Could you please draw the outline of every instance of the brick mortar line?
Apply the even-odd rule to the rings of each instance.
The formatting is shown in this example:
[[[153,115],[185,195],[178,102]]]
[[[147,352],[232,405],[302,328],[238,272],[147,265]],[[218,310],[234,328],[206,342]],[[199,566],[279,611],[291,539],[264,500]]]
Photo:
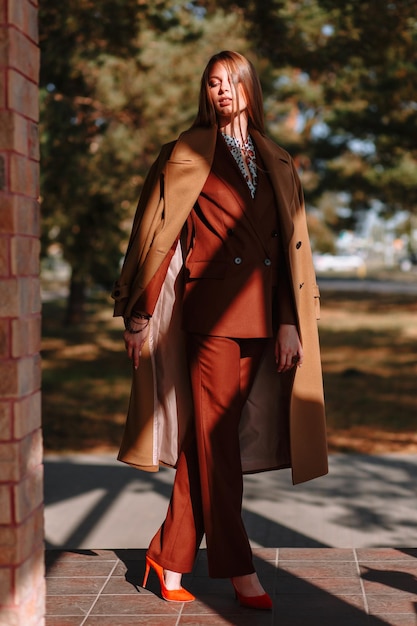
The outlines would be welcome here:
[[[14,113],[14,114],[31,123],[37,126],[39,125],[39,121],[34,119],[12,107],[8,106],[7,102],[5,106],[0,108],[0,114],[5,111]],[[0,70],[4,69],[5,70],[6,70],[11,67],[9,66],[5,67],[0,67]],[[4,150],[1,152],[11,151],[13,150],[9,149],[8,150]],[[15,68],[10,68],[13,69]]]
[[[6,232],[0,232],[0,238],[17,239],[15,238],[34,239],[38,240],[38,236],[26,233]],[[12,317],[10,316],[5,316],[1,318],[3,319],[6,317]],[[32,275],[38,276],[38,273],[34,274]]]
[[[26,80],[31,83],[37,87],[39,87],[39,82],[30,78],[27,74],[24,73],[19,69],[12,65],[6,65],[1,67],[7,71],[8,70],[12,70],[17,73],[21,76]]]
[[[39,208],[40,204],[39,200],[32,195],[28,195],[18,191],[10,191],[10,185],[7,190],[1,190],[0,193],[0,200],[1,198],[1,194],[3,193],[8,195],[8,196],[28,199],[32,201],[36,204],[36,208]],[[32,160],[39,165],[39,161],[35,159],[30,159]],[[9,153],[4,152],[0,152],[0,154],[3,154],[8,155]],[[36,237],[35,235],[32,236]]]
[[[0,28],[8,29],[12,29],[21,34],[29,41],[39,48],[39,43],[30,36],[27,31],[24,30],[18,26],[14,23],[10,22],[3,22],[1,23],[0,24]]]
[[[1,150],[0,151],[3,154],[20,156],[28,160],[39,164],[40,160],[37,158],[32,157],[27,154],[24,153],[12,148],[9,148]],[[29,118],[24,117],[25,120],[33,123],[36,124],[36,122],[35,122]],[[13,109],[7,109],[8,111],[12,111],[19,115],[19,113]],[[9,192],[11,196],[18,192]],[[0,111],[0,117],[1,115],[1,109]]]

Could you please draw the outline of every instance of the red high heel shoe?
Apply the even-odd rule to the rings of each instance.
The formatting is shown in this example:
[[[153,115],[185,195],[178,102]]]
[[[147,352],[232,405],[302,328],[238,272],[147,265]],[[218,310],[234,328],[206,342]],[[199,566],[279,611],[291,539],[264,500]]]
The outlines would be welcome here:
[[[257,596],[245,596],[240,594],[232,582],[234,587],[235,593],[236,598],[241,606],[244,607],[263,610],[270,610],[274,607],[271,598],[267,593]]]
[[[167,589],[165,583],[163,568],[150,558],[151,557],[146,556],[146,567],[142,587],[146,588],[148,578],[150,569],[152,567],[158,577],[160,585],[161,595],[166,601],[177,602],[190,602],[196,599],[194,596],[182,587],[180,589],[172,590]]]

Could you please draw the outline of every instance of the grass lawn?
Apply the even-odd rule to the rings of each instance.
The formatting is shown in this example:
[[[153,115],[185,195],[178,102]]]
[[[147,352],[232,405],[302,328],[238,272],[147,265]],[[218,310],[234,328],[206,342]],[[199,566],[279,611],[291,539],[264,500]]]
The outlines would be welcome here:
[[[374,453],[392,451],[417,452],[416,418],[417,414],[417,305],[415,297],[355,293],[351,294],[324,291],[322,295],[322,316],[319,324],[328,421],[329,447],[331,451],[353,451]],[[120,319],[113,319],[110,300],[97,298],[89,302],[85,324],[79,327],[65,328],[62,323],[65,303],[61,301],[47,302],[43,308],[43,407],[44,441],[46,451],[95,451],[116,450],[121,438],[130,390],[130,364],[125,353]]]

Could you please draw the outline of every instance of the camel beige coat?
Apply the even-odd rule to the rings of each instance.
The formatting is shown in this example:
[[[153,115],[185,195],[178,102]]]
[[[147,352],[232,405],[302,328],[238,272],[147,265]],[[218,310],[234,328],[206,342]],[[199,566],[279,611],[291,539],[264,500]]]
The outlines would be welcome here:
[[[295,484],[326,474],[328,470],[323,389],[317,323],[319,308],[319,294],[313,266],[301,186],[291,158],[286,152],[260,133],[251,131],[255,145],[269,174],[279,209],[283,244],[292,285],[300,337],[304,352],[304,364],[290,374],[277,375],[274,358],[274,341],[270,342],[242,416],[240,433],[242,468],[245,473],[291,466],[293,480]],[[148,471],[156,471],[161,464],[175,467],[186,427],[193,414],[181,322],[181,274],[184,263],[179,243],[173,257],[152,318],[148,342],[143,348],[139,369],[133,372],[132,390],[125,430],[118,460]],[[145,183],[139,203],[123,268],[112,294],[115,301],[115,315],[129,316],[133,307],[173,245],[197,199],[210,171],[217,135],[217,128],[192,128],[181,135],[177,141],[164,146]]]

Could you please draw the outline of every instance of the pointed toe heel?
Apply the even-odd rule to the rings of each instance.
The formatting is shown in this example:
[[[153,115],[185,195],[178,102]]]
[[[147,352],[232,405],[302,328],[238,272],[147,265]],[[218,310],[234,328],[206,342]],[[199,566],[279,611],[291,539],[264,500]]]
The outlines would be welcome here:
[[[234,586],[235,596],[241,606],[243,607],[261,610],[272,610],[273,606],[272,601],[270,597],[267,593],[257,596],[245,596],[239,593]]]
[[[163,568],[154,561],[150,557],[146,556],[146,561],[145,572],[142,587],[145,588],[147,583],[150,570],[151,567],[155,572],[159,580],[161,593],[164,600],[172,602],[191,602],[196,598],[189,592],[183,588],[172,590],[167,589],[165,583]]]

